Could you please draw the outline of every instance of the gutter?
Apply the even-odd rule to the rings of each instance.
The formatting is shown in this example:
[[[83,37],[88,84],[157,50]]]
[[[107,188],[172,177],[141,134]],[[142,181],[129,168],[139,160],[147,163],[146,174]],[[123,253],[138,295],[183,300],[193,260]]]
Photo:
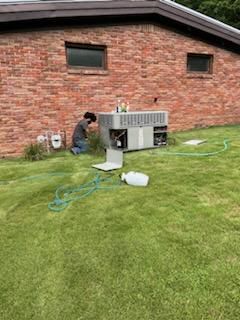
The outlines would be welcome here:
[[[37,2],[13,4],[9,3],[0,4],[0,24],[8,24],[12,22],[27,22],[48,19],[74,18],[109,17],[119,17],[144,16],[155,15],[161,22],[161,17],[163,17],[177,22],[181,24],[204,32],[231,42],[236,45],[240,46],[240,30],[234,28],[202,14],[170,1],[164,0],[154,0],[150,1],[142,0],[131,1],[123,0],[121,1],[84,1],[76,2],[72,1],[60,2]]]

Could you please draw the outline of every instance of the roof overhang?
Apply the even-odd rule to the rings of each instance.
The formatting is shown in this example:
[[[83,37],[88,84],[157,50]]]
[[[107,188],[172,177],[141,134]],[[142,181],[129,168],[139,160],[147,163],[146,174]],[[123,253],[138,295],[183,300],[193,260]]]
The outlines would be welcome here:
[[[240,30],[234,28],[176,3],[168,0],[103,0],[101,1],[42,1],[19,3],[0,3],[0,26],[1,30],[7,30],[12,25],[16,25],[24,23],[31,29],[33,24],[39,22],[59,21],[63,19],[75,19],[80,23],[89,19],[97,21],[99,18],[107,22],[109,18],[127,20],[139,17],[149,19],[154,18],[155,22],[172,21],[175,25],[184,26],[189,30],[194,30],[210,36],[232,44],[240,50]]]

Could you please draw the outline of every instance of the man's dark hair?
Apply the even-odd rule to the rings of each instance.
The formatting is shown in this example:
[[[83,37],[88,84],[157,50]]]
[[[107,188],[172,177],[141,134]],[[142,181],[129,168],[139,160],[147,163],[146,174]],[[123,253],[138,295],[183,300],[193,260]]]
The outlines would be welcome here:
[[[84,115],[85,120],[86,119],[90,119],[91,122],[96,122],[97,118],[95,114],[90,112],[86,112]]]

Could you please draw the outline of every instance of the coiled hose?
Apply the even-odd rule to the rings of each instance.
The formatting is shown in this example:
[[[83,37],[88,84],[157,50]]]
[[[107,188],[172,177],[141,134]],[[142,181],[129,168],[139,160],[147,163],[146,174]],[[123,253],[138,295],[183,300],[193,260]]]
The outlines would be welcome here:
[[[112,189],[121,185],[121,181],[120,179],[115,182],[112,180],[113,175],[108,175],[108,177],[101,177],[99,173],[97,173],[94,179],[91,180],[91,181],[74,188],[70,187],[60,186],[55,192],[55,199],[51,202],[48,205],[49,210],[56,212],[60,212],[64,210],[68,206],[70,202],[82,199],[90,195],[94,192],[101,189]],[[104,183],[110,184],[105,186]]]

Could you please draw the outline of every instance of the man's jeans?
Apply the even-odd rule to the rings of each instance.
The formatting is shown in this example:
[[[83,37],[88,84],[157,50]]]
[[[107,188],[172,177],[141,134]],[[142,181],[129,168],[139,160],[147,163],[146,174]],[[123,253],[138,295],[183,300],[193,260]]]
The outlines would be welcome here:
[[[71,149],[74,154],[76,155],[87,151],[88,149],[88,144],[85,139],[83,141],[82,139],[80,140],[75,141],[75,144],[73,148]]]

